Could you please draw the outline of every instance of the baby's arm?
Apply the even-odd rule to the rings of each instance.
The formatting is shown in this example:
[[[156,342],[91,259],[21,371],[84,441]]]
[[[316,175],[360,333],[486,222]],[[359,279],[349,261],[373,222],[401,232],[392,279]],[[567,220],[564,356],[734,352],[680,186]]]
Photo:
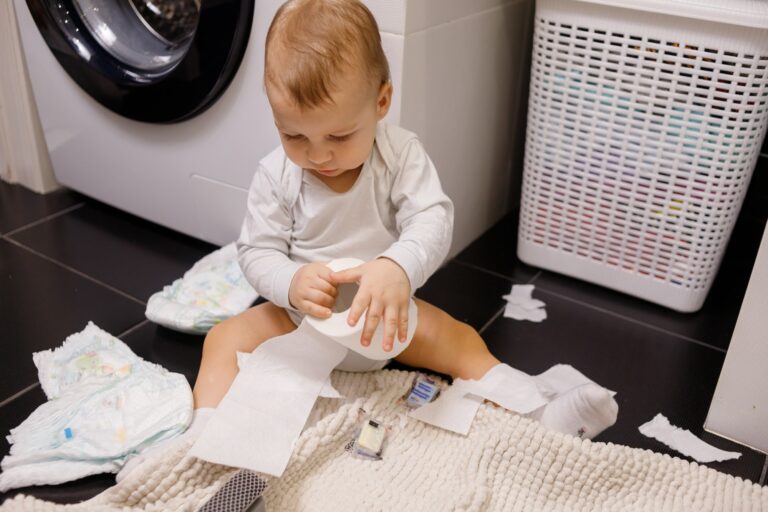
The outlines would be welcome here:
[[[453,222],[453,204],[442,190],[436,170],[420,142],[415,139],[408,143],[401,155],[399,170],[394,177],[390,197],[396,209],[396,226],[400,234],[399,239],[375,260],[344,272],[332,273],[331,278],[334,283],[359,282],[360,288],[351,306],[348,321],[353,326],[367,308],[366,321],[361,339],[362,345],[368,345],[380,321],[384,321],[384,350],[390,350],[396,332],[400,341],[405,341],[408,323],[407,312],[411,293],[424,284],[430,275],[435,272],[447,255],[451,243]]]
[[[391,193],[391,198],[396,210],[396,228],[400,234],[398,240],[379,256],[393,260],[404,270],[408,277],[413,291],[421,287],[445,260],[451,245],[454,213],[453,203],[443,191],[434,165],[420,142],[415,139],[408,143],[401,156],[400,172],[395,175]]]
[[[326,317],[331,314],[330,308],[335,300],[336,287],[330,283],[330,271],[324,264],[318,263],[303,265],[293,262],[289,257],[291,231],[293,222],[283,188],[266,169],[261,166],[256,172],[249,190],[246,215],[237,244],[239,263],[248,281],[258,293],[279,307],[298,310],[315,316]]]

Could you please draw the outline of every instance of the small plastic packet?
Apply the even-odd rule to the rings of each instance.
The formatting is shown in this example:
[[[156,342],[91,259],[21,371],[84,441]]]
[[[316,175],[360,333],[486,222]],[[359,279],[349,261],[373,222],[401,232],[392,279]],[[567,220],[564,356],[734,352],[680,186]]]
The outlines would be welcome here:
[[[368,460],[382,460],[382,453],[386,439],[390,429],[386,426],[368,415],[365,410],[359,409],[358,413],[359,417],[358,422],[359,425],[354,434],[353,439],[345,445],[345,450],[349,452],[356,457]]]
[[[415,409],[435,400],[439,396],[441,388],[437,382],[423,374],[419,374],[414,377],[413,382],[409,390],[401,399],[407,408],[411,409]]]

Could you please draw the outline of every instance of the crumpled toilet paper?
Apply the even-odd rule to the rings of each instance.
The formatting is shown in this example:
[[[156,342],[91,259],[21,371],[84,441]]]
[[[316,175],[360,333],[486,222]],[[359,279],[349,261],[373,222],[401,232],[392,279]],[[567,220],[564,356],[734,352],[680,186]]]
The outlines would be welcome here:
[[[737,459],[741,457],[741,453],[725,451],[710,445],[697,437],[690,431],[671,425],[669,421],[664,415],[659,413],[650,421],[640,426],[639,431],[644,435],[655,439],[686,456],[691,457],[701,463]]]
[[[0,477],[0,491],[32,485],[57,484],[104,472],[117,472],[131,454],[157,442],[176,436],[188,427],[192,414],[192,392],[183,375],[169,372],[160,366],[143,360],[134,354],[123,342],[89,322],[84,330],[68,337],[60,348],[34,353],[33,359],[38,369],[40,383],[49,401],[41,405],[19,426],[11,430],[8,440],[11,445],[10,454],[3,459]]]
[[[379,326],[370,345],[366,347],[359,345],[364,322],[349,327],[347,320],[348,310],[336,311],[331,318],[324,320],[305,318],[296,330],[288,334],[270,339],[263,343],[249,356],[239,358],[240,371],[190,452],[194,456],[210,462],[246,469],[279,477],[284,472],[294,445],[306,423],[315,402],[322,393],[333,396],[335,390],[328,383],[330,373],[346,356],[348,349],[354,350],[371,359],[392,358],[407,347],[415,332],[417,321],[417,310],[415,304],[411,299],[407,341],[403,343],[395,342],[393,350],[385,353],[381,347],[383,327]],[[342,270],[361,264],[362,260],[345,259],[331,261],[328,266],[335,270]]]
[[[502,297],[507,301],[504,312],[504,317],[519,320],[527,320],[535,322],[542,322],[547,316],[544,308],[545,304],[542,300],[532,298],[532,293],[534,289],[534,285],[513,285],[510,293]]]
[[[145,315],[149,320],[168,328],[193,334],[205,334],[216,324],[247,309],[259,296],[247,281],[238,264],[235,243],[231,243],[217,250],[201,259],[179,279],[151,296],[147,304]]]

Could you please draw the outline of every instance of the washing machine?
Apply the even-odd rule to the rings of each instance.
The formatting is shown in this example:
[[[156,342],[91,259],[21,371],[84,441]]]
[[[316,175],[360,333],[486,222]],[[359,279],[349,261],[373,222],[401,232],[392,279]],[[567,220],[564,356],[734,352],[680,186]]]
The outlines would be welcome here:
[[[31,82],[55,176],[61,184],[142,217],[196,237],[220,244],[233,240],[244,215],[245,193],[257,162],[279,143],[260,79],[264,36],[279,2],[241,0],[17,0],[15,7]]]
[[[263,87],[264,40],[270,23],[282,0],[13,0],[32,87],[55,176],[65,186],[159,224],[220,245],[236,239],[245,211],[247,190],[258,161],[280,143]],[[394,87],[393,105],[386,120],[417,132],[436,164],[445,189],[457,205],[453,253],[479,235],[505,212],[512,196],[510,163],[516,146],[522,149],[525,88],[533,0],[366,0],[380,26],[384,50],[390,63]]]

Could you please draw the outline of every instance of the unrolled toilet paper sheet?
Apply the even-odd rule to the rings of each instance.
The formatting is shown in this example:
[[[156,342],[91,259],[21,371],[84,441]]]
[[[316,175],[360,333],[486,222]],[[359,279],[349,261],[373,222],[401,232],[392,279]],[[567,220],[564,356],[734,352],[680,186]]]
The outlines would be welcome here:
[[[346,348],[318,332],[304,322],[292,333],[271,339],[259,346],[247,360],[190,453],[203,460],[277,476],[283,473],[290,457],[293,447],[318,396],[324,388],[329,375],[335,366],[343,360],[346,354]]]
[[[331,381],[330,375],[329,375],[319,393],[319,397],[325,398],[338,399],[344,398],[334,386]],[[249,358],[251,357],[252,353],[236,352],[238,368],[242,369]]]
[[[534,378],[505,364],[499,364],[490,369],[481,380],[471,380],[455,379],[452,385],[434,401],[419,408],[410,413],[412,417],[433,425],[464,435],[468,433],[478,409],[485,398],[509,410],[523,414],[528,413],[544,405],[549,401],[540,392]]]
[[[570,365],[564,364],[559,364],[549,368],[544,372],[533,377],[540,391],[550,400],[582,385],[594,382]],[[608,390],[612,396],[617,395],[615,391]]]
[[[504,364],[498,364],[479,380],[469,380],[455,379],[452,385],[440,394],[438,399],[411,412],[410,416],[435,426],[463,435],[467,435],[479,407],[485,398],[509,410],[522,414],[527,414],[545,405],[555,398],[581,385],[593,382],[570,365],[556,365],[536,376],[531,376]]]

